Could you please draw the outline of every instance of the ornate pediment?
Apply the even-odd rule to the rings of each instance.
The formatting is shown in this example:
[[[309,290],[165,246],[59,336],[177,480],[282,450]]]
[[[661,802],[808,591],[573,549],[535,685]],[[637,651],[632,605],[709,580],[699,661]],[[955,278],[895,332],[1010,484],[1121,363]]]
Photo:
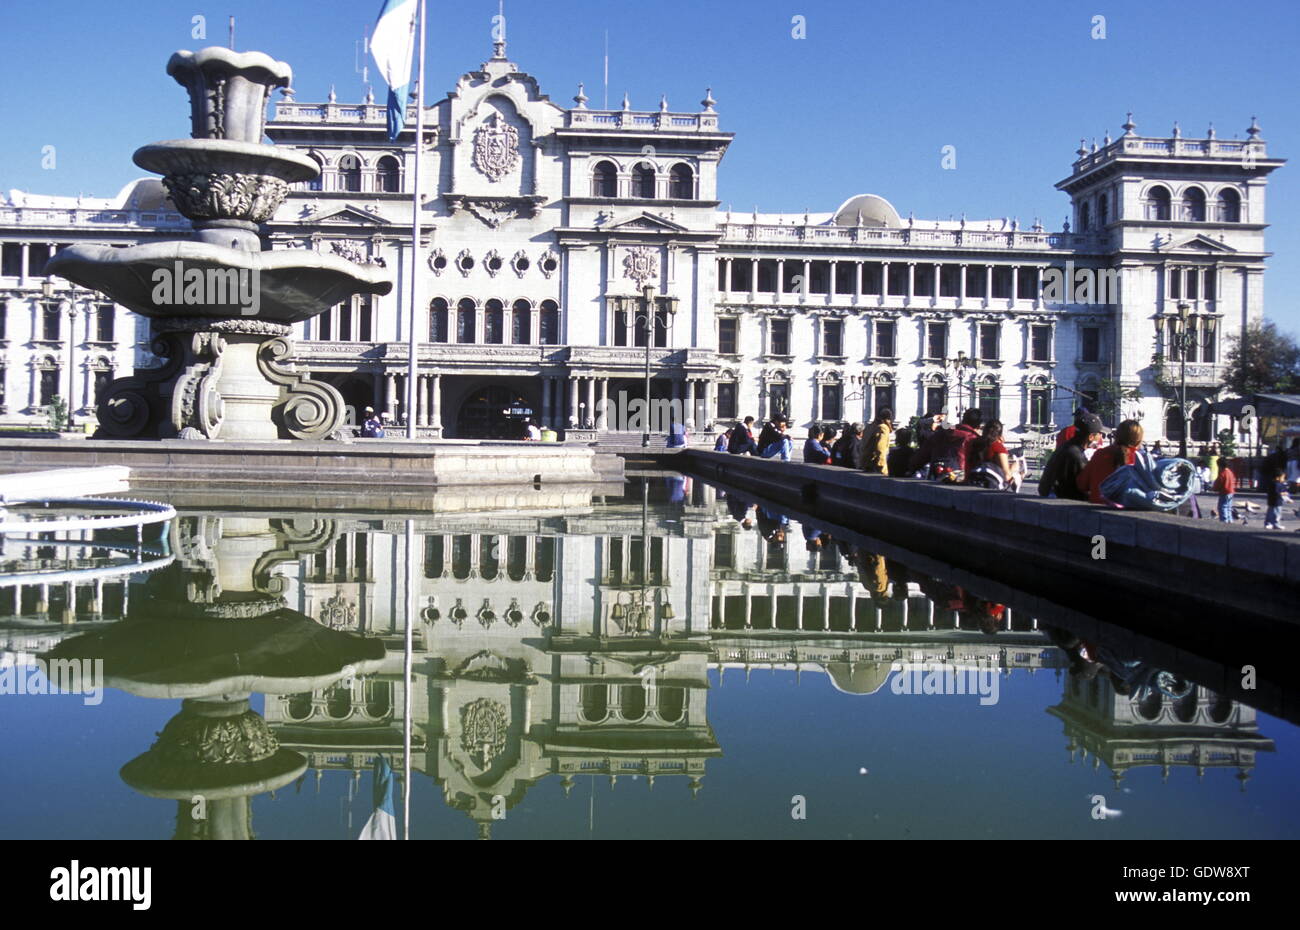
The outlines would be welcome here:
[[[299,225],[311,225],[332,226],[336,225],[359,226],[392,226],[391,222],[375,212],[350,204],[327,207],[317,211],[309,206],[304,206],[305,214],[295,222]]]
[[[603,227],[607,231],[621,231],[674,233],[689,232],[689,228],[658,215],[643,211],[640,215]]]
[[[1181,251],[1227,253],[1235,253],[1237,250],[1218,240],[1212,238],[1202,233],[1190,237],[1177,243],[1168,245],[1165,251]]]
[[[445,200],[453,216],[464,208],[490,228],[497,229],[510,220],[519,217],[537,217],[546,198],[538,195],[520,196],[481,196],[461,194],[446,194]]]

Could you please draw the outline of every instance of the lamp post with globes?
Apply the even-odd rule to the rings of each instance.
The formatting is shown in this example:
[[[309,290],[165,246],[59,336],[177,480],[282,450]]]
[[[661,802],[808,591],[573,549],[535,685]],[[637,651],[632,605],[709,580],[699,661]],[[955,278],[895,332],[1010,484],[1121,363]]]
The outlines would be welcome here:
[[[1180,364],[1179,408],[1181,423],[1179,455],[1182,459],[1187,457],[1189,418],[1187,408],[1187,356],[1196,349],[1212,345],[1216,334],[1217,318],[1212,315],[1195,315],[1190,313],[1190,306],[1186,303],[1178,303],[1177,315],[1171,318],[1170,347],[1177,352]],[[1204,319],[1204,333],[1198,333],[1198,321]]]
[[[46,276],[41,285],[43,303],[47,313],[59,303],[65,303],[68,321],[68,385],[66,423],[66,428],[70,433],[75,427],[74,399],[75,383],[75,341],[76,321],[78,314],[77,303],[81,296],[76,285],[68,285],[66,301],[56,301],[57,289],[50,278]]]
[[[957,409],[953,418],[954,422],[960,421],[965,412],[965,406],[962,402],[964,394],[963,371],[971,370],[970,406],[976,406],[975,399],[975,380],[979,366],[979,359],[968,357],[964,351],[958,351],[956,358],[944,359],[944,367],[946,371],[951,370],[955,375],[957,391]]]

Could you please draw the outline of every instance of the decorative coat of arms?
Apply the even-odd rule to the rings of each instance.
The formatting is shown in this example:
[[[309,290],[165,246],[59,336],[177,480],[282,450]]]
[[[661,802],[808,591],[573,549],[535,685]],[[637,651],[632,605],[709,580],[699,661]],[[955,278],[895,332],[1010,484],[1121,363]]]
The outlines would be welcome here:
[[[636,247],[628,249],[623,259],[623,265],[625,277],[634,280],[639,288],[644,287],[646,282],[658,276],[658,255],[648,247]]]
[[[326,599],[321,605],[320,621],[324,626],[337,630],[355,628],[357,616],[357,606],[345,598],[340,590],[334,597]]]
[[[481,770],[489,768],[494,760],[505,749],[507,732],[507,713],[505,705],[487,698],[480,698],[463,706],[460,711],[462,728],[461,747]]]
[[[476,130],[473,145],[473,165],[494,183],[517,168],[520,159],[518,131],[504,120],[498,112]]]

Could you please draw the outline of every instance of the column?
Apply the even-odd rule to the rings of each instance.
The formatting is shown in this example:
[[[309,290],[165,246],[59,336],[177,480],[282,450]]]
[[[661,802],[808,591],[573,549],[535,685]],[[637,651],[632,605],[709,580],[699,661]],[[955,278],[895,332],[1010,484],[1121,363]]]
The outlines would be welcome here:
[[[801,301],[806,301],[809,295],[810,285],[810,260],[804,259],[802,267],[802,282],[800,290],[800,297]]]
[[[881,263],[881,278],[879,304],[883,305],[889,296],[891,279],[890,274],[890,270],[891,262],[886,261]]]
[[[915,295],[915,278],[916,262],[908,262],[907,305],[911,304]]]
[[[397,391],[396,374],[392,373],[385,374],[386,384],[386,394],[384,408],[391,415],[395,416],[397,403]]]
[[[967,281],[967,265],[963,263],[960,267],[960,274],[958,294],[958,306],[961,306],[965,299],[967,291],[966,285]]]
[[[729,293],[732,289],[732,259],[724,257],[721,261],[721,278],[718,289],[720,293]]]
[[[784,259],[776,259],[776,270],[773,290],[775,299],[779,302],[781,296],[783,292],[783,280],[784,274],[783,269],[784,263]]]
[[[829,264],[828,278],[827,303],[833,303],[836,295],[837,271],[837,261],[831,260]]]
[[[993,265],[985,265],[984,300],[984,304],[987,308],[991,300],[991,290],[993,271]]]
[[[932,289],[931,306],[936,305],[940,294],[940,285],[941,277],[940,264],[936,263],[932,266],[933,281],[932,282]]]
[[[1012,272],[1010,298],[1012,306],[1018,299],[1019,289],[1020,269],[1020,265],[1012,265]]]
[[[25,286],[27,282],[29,257],[29,242],[22,242],[20,246],[20,265],[19,286]]]
[[[716,417],[715,381],[710,380],[704,380],[705,400],[705,418],[706,422],[712,422]]]
[[[800,631],[804,630],[803,615],[803,598],[799,583],[797,582],[793,585],[796,601],[796,628]]]
[[[596,415],[596,379],[589,377],[586,381],[586,416],[594,423]]]
[[[751,259],[751,269],[749,293],[749,302],[755,302],[757,294],[757,287],[759,264],[759,259]]]
[[[571,375],[568,382],[569,386],[569,392],[568,413],[565,425],[567,427],[572,424],[577,422],[578,410],[578,379]]]
[[[443,426],[441,415],[440,375],[436,373],[429,376],[430,389],[429,414],[429,426],[441,432]]]
[[[859,303],[862,296],[863,262],[859,261],[854,263],[855,267],[854,274],[854,301],[855,305]]]
[[[417,426],[427,426],[427,406],[426,379],[424,375],[417,375],[415,395],[416,413],[416,422]]]
[[[1036,269],[1036,280],[1034,300],[1034,304],[1036,308],[1041,308],[1043,304],[1042,300],[1043,282],[1043,267],[1039,265]]]
[[[744,597],[744,629],[752,629],[752,596],[749,587],[746,585]]]

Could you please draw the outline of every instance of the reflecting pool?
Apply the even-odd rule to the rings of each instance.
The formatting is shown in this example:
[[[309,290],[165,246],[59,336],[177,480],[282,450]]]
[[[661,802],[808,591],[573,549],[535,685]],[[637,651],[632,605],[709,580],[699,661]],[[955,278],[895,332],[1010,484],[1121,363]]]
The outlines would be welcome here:
[[[526,838],[1292,838],[1298,835],[1296,724],[1282,718],[1276,680],[1256,701],[1234,684],[1241,671],[1128,632],[1094,591],[1059,609],[1038,592],[1013,590],[834,527],[797,518],[680,475],[629,478],[624,493],[554,510],[432,514],[322,514],[184,507],[162,527],[11,534],[0,551],[0,714],[8,750],[0,787],[0,835],[10,838],[356,838],[372,810],[372,764],[381,753],[397,772],[397,823],[415,839]]]

